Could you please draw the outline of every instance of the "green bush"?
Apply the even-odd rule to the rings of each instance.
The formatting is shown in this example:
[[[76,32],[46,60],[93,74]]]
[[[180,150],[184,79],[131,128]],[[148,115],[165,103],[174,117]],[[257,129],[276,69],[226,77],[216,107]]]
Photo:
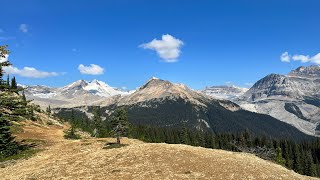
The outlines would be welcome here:
[[[64,138],[69,139],[81,139],[80,135],[76,134],[74,129],[72,126],[69,130],[68,128],[68,131],[65,133]]]

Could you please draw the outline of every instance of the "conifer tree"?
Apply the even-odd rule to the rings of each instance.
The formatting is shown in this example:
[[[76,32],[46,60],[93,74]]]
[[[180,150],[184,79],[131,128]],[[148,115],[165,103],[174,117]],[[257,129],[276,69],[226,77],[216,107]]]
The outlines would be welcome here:
[[[278,146],[276,149],[276,153],[275,160],[278,164],[283,165],[285,165],[285,160],[282,155],[282,151],[279,145]]]
[[[75,131],[75,127],[74,129],[75,124],[75,120],[74,111],[72,108],[71,115],[71,121],[70,125],[71,123],[70,132],[70,136],[75,137],[76,136]]]
[[[10,89],[10,79],[9,74],[7,75],[6,88]]]
[[[95,127],[93,136],[96,137],[101,137],[102,135],[102,120],[100,111],[100,107],[99,106],[97,107],[93,107],[93,116],[94,114],[93,120],[95,124]]]
[[[293,170],[299,173],[302,173],[301,160],[300,148],[298,144],[295,144],[294,148],[293,149],[294,158],[293,165]]]
[[[14,141],[14,137],[11,135],[10,128],[10,121],[2,114],[0,114],[0,158],[4,158],[8,156],[10,156],[16,154],[18,148],[18,144]]]
[[[127,134],[129,124],[128,121],[128,117],[127,112],[126,110],[121,108],[121,109],[116,110],[115,115],[112,119],[111,122],[113,128],[112,131],[115,136],[116,136],[117,140],[117,144],[120,144],[120,137],[121,137]]]
[[[76,134],[75,125],[76,121],[74,113],[74,112],[73,108],[71,111],[70,122],[71,127],[69,128],[64,137],[68,139],[81,139],[80,135]]]
[[[0,158],[4,158],[8,156],[16,154],[18,150],[18,144],[14,141],[14,137],[12,135],[10,131],[10,127],[11,125],[10,120],[15,118],[7,111],[11,111],[15,109],[15,107],[11,105],[16,102],[17,101],[11,101],[16,99],[15,98],[8,95],[9,93],[7,89],[8,88],[4,88],[3,83],[3,79],[2,79],[4,72],[2,68],[2,67],[11,65],[10,61],[5,61],[0,63],[0,87],[1,85],[0,92]],[[8,49],[7,51],[7,46],[0,46],[0,56],[1,58],[5,58],[9,53]]]
[[[16,90],[18,89],[16,79],[14,76],[11,81],[11,89]]]
[[[190,144],[189,136],[188,132],[188,128],[187,130],[186,126],[184,122],[182,130],[182,143],[185,144]]]
[[[48,120],[49,120],[51,113],[51,109],[50,105],[46,108],[46,112],[48,116]]]
[[[47,114],[49,114],[50,116],[51,112],[51,106],[49,105],[46,110]]]

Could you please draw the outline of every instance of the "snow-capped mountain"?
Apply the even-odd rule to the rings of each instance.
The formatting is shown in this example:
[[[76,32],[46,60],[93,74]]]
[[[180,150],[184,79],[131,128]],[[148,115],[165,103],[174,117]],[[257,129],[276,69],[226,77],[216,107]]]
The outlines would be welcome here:
[[[95,80],[88,82],[84,80],[79,80],[77,81],[59,89],[60,93],[65,96],[72,98],[72,97],[81,95],[85,94],[89,94],[98,96],[103,97],[108,97],[118,95],[127,95],[130,93],[121,90],[117,88],[111,87],[107,84],[106,83],[101,81]]]
[[[237,103],[241,105],[245,109],[270,115],[280,120],[288,123],[296,127],[305,133],[314,135],[319,133],[317,128],[320,122],[320,66],[299,67],[286,75],[272,74],[268,75],[255,83],[242,97]]]
[[[243,88],[232,85],[232,86],[223,85],[225,86],[215,86],[207,87],[203,90],[201,92],[205,94],[214,98],[220,99],[224,99],[231,100],[231,101],[241,96],[247,91],[248,91],[248,88]]]
[[[122,89],[112,87],[104,82],[96,80],[91,81],[79,80],[63,87],[59,88],[51,88],[51,87],[36,85],[38,86],[25,86],[25,92],[27,99],[33,99],[37,103],[43,106],[51,105],[54,107],[58,107],[66,105],[84,105],[91,102],[96,101],[102,98],[105,98],[113,96],[122,96],[129,95],[132,91],[129,92],[125,91],[120,90]]]

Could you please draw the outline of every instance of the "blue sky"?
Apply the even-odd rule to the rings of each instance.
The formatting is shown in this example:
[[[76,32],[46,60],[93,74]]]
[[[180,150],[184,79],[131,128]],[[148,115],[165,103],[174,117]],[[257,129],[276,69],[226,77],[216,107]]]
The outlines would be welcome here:
[[[320,52],[320,10],[320,1],[314,0],[263,0],[259,1],[247,0],[212,1],[206,0],[191,1],[165,0],[158,1],[136,0],[111,0],[107,1],[97,0],[86,1],[82,0],[27,0],[0,0],[2,19],[0,26],[0,44],[8,44],[11,51],[9,58],[15,67],[10,70],[16,74],[19,84],[40,84],[52,86],[62,86],[79,79],[93,80],[98,79],[106,82],[112,86],[133,89],[141,85],[150,78],[154,76],[176,82],[181,82],[195,89],[199,89],[212,85],[220,85],[230,82],[239,86],[245,86],[256,81],[270,73],[286,74],[292,69],[302,65],[320,64],[319,57],[315,56]],[[169,41],[162,41],[163,35],[168,35]],[[96,68],[86,68],[91,64],[96,64]],[[78,67],[83,64],[81,73]],[[284,57],[281,62],[282,53]]]

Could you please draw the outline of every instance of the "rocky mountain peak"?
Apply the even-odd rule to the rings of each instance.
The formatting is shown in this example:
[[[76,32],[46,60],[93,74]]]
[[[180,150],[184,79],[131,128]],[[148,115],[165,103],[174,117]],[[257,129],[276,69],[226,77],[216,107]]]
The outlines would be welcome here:
[[[255,83],[250,90],[246,92],[244,96],[249,100],[252,101],[270,98],[275,99],[273,98],[281,99],[285,98],[298,99],[303,99],[308,96],[311,97],[318,94],[320,73],[320,66],[317,65],[307,66],[308,67],[301,66],[296,69],[291,71],[288,75],[270,74]]]
[[[147,83],[142,86],[136,91],[130,95],[122,99],[121,105],[122,104],[134,104],[134,103],[146,101],[158,99],[159,100],[168,98],[171,99],[183,99],[187,101],[193,102],[199,104],[201,103],[196,99],[204,98],[201,94],[196,92],[192,90],[186,86],[181,84],[175,84],[169,81],[156,78],[151,78]]]
[[[320,78],[320,66],[318,65],[313,65],[309,66],[301,66],[296,69],[292,71],[287,75],[291,76],[296,76],[309,77],[313,77]]]
[[[72,89],[76,88],[79,89],[86,86],[88,83],[87,81],[83,80],[80,80],[76,81],[68,85],[63,87],[63,89]]]
[[[140,87],[140,89],[151,88],[156,88],[154,87],[160,88],[165,87],[169,87],[173,85],[171,82],[157,78],[155,77],[153,77],[147,81],[144,85]]]

